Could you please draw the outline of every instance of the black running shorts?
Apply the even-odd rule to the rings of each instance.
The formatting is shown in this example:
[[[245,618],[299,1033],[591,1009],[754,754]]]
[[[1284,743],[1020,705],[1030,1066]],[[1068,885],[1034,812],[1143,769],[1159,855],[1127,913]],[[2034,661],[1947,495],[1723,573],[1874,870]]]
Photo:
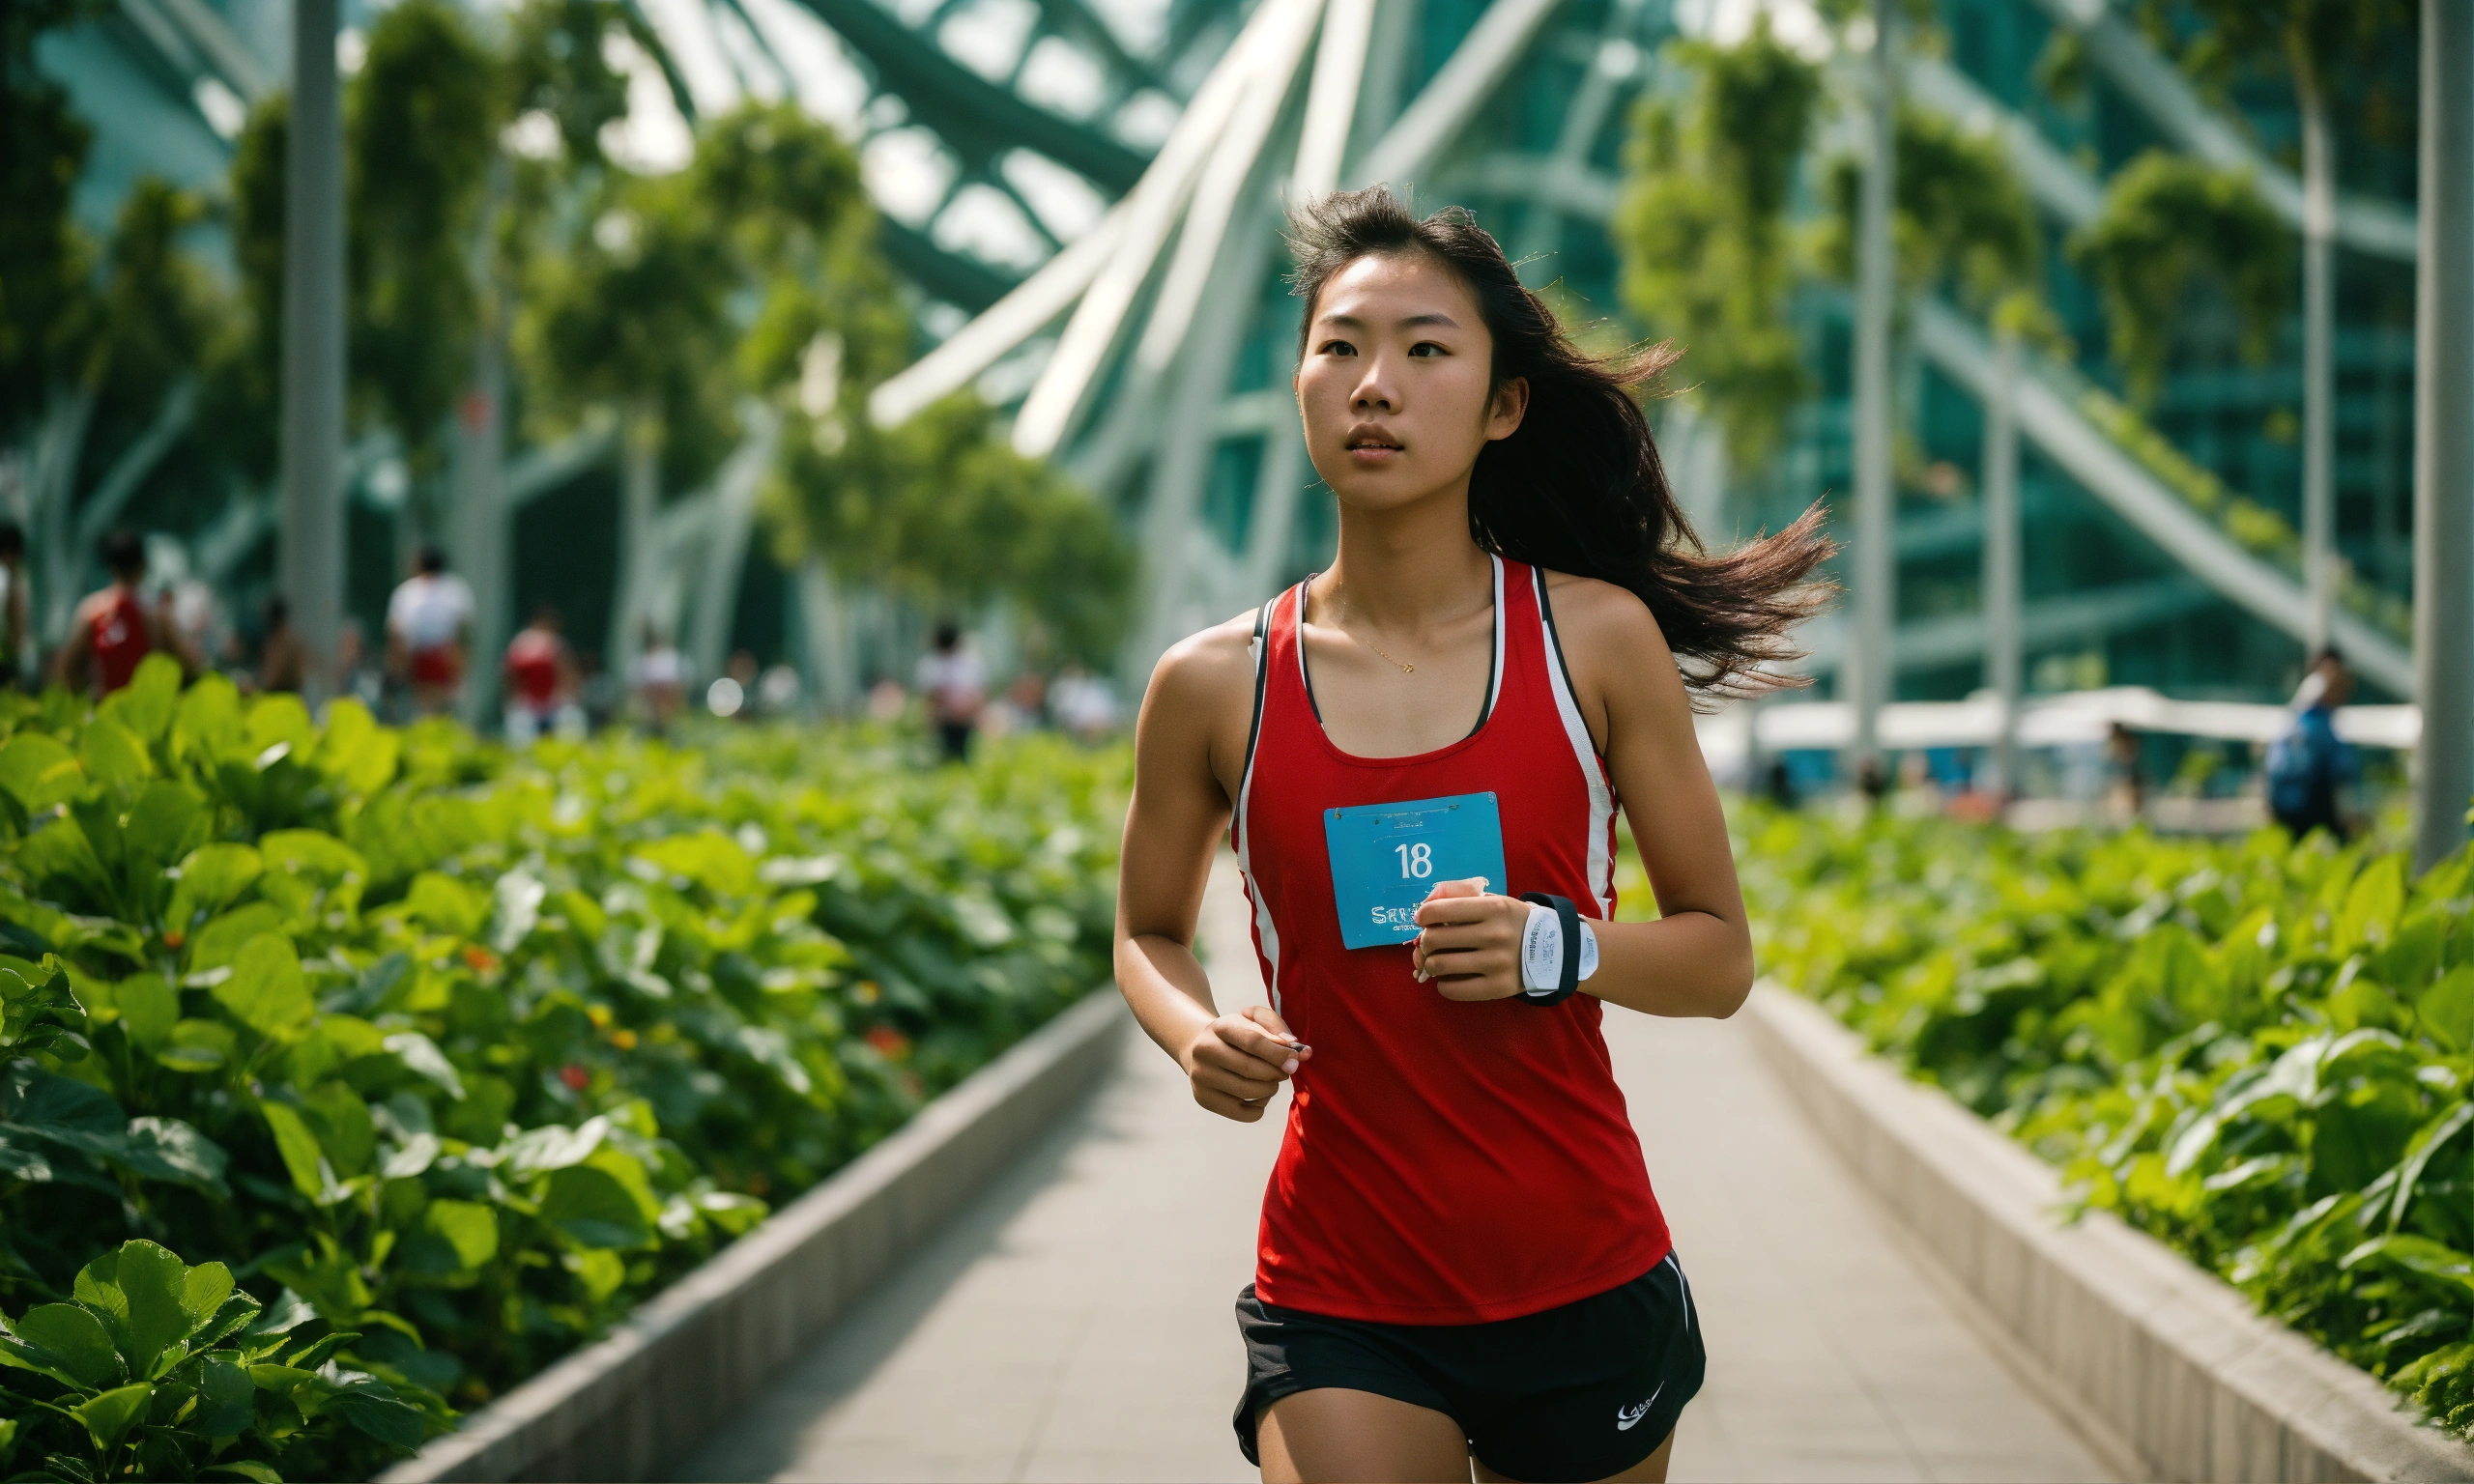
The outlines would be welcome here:
[[[1248,1351],[1248,1381],[1233,1421],[1246,1459],[1259,1467],[1255,1425],[1262,1411],[1290,1394],[1324,1387],[1368,1391],[1445,1413],[1460,1424],[1477,1458],[1497,1474],[1522,1481],[1597,1480],[1622,1471],[1645,1459],[1664,1441],[1704,1379],[1705,1356],[1699,1322],[1679,1264],[1672,1253],[1640,1277],[1606,1292],[1539,1313],[1475,1325],[1411,1326],[1332,1318],[1262,1303],[1250,1283],[1241,1293],[1235,1310]]]

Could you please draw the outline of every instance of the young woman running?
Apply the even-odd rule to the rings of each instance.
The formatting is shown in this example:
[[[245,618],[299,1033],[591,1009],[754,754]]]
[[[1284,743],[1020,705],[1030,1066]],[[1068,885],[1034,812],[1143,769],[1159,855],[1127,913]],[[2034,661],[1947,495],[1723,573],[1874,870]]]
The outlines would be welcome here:
[[[1632,388],[1665,366],[1661,352],[1597,362],[1575,350],[1489,237],[1457,209],[1418,220],[1383,188],[1321,199],[1291,220],[1305,317],[1295,386],[1311,461],[1339,502],[1339,551],[1331,570],[1172,648],[1155,672],[1139,717],[1137,773],[1121,867],[1116,970],[1133,1010],[1212,1113],[1252,1123],[1283,1080],[1296,1089],[1262,1214],[1256,1277],[1236,1305],[1250,1368],[1234,1427],[1267,1480],[1517,1480],[1663,1479],[1675,1419],[1703,1379],[1700,1328],[1599,1033],[1600,1001],[1660,1015],[1730,1015],[1748,993],[1753,958],[1723,816],[1695,738],[1687,688],[1743,691],[1817,599],[1804,581],[1828,550],[1816,516],[1728,556],[1704,556],[1672,500]],[[1212,855],[1223,828],[1239,852],[1269,1004],[1223,1014],[1191,948]],[[1624,801],[1662,916],[1615,925],[1611,863],[1617,800]]]

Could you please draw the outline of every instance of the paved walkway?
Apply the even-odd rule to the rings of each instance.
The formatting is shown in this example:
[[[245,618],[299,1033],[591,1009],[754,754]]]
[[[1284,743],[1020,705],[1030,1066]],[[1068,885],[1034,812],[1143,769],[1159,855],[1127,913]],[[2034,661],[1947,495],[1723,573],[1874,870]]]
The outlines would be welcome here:
[[[681,1470],[692,1480],[1252,1480],[1228,1425],[1242,1372],[1230,1305],[1251,1271],[1255,1218],[1284,1109],[1249,1127],[1202,1114],[1170,1061],[1134,1034],[1121,1071],[1083,1111],[1050,1136]],[[1654,1019],[1611,1011],[1606,1023],[1614,1057],[1711,1339],[1708,1384],[1681,1422],[1672,1471],[1677,1480],[2099,1480],[2113,1475],[1954,1310],[1913,1249],[1806,1127],[1737,1024]],[[1225,863],[1206,905],[1204,940],[1223,1006],[1260,998],[1233,877]]]

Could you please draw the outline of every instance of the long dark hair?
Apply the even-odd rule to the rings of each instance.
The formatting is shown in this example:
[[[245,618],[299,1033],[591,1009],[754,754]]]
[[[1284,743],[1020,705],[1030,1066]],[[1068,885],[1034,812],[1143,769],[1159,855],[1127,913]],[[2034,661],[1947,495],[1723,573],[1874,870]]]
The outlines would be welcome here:
[[[1674,499],[1636,392],[1651,391],[1682,353],[1664,342],[1594,357],[1571,343],[1548,303],[1525,287],[1494,238],[1464,209],[1452,206],[1421,219],[1384,186],[1307,201],[1289,214],[1293,291],[1305,300],[1298,352],[1302,363],[1319,291],[1333,274],[1360,257],[1421,253],[1444,265],[1471,290],[1492,338],[1493,384],[1526,377],[1531,394],[1521,427],[1481,452],[1469,487],[1471,538],[1482,548],[1541,568],[1608,581],[1638,595],[1658,623],[1689,685],[1707,699],[1728,699],[1809,681],[1762,667],[1799,659],[1788,631],[1826,605],[1835,590],[1811,576],[1833,553],[1818,502],[1788,528],[1725,553],[1709,553]]]

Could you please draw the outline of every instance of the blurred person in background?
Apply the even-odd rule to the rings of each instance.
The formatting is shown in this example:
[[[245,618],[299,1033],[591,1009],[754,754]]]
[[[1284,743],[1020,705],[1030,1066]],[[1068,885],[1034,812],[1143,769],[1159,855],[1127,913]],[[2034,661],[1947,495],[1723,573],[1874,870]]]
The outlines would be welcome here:
[[[1792,811],[1799,807],[1798,793],[1789,765],[1784,757],[1774,757],[1769,761],[1765,776],[1765,793],[1773,807],[1783,810]]]
[[[630,679],[644,728],[652,735],[666,737],[685,707],[689,671],[684,654],[649,621],[644,626],[641,651],[633,663]]]
[[[68,638],[52,663],[54,682],[100,697],[128,685],[141,660],[158,649],[172,654],[191,676],[204,669],[204,658],[190,649],[172,619],[169,595],[163,595],[151,613],[143,602],[142,587],[148,567],[144,542],[134,531],[117,530],[104,537],[99,553],[112,579],[109,585],[78,602]]]
[[[409,686],[414,713],[418,716],[441,714],[452,710],[463,679],[469,630],[475,612],[475,599],[467,583],[447,570],[445,554],[435,545],[423,545],[417,554],[415,574],[393,590],[386,619],[388,673]]]
[[[303,645],[289,619],[288,602],[280,595],[268,598],[264,608],[265,627],[253,678],[254,688],[262,692],[298,692],[302,689],[305,671]]]
[[[756,720],[760,665],[752,652],[743,648],[734,651],[725,665],[725,673],[737,687],[740,702],[734,715],[735,720],[750,721]]]
[[[356,617],[346,617],[338,633],[336,655],[336,671],[340,678],[339,693],[357,698],[375,714],[379,712],[386,699],[386,678],[381,669],[372,663],[361,622]]]
[[[530,623],[510,641],[503,663],[506,691],[505,715],[508,739],[517,746],[527,746],[559,724],[561,710],[574,702],[580,687],[580,673],[573,654],[562,636],[562,618],[555,607],[544,604],[534,610]]]
[[[25,566],[25,543],[23,530],[15,522],[0,522],[0,688],[19,688],[24,674],[24,657],[31,630]]]
[[[986,669],[957,624],[946,620],[935,629],[934,650],[920,659],[915,677],[916,687],[926,698],[943,761],[966,762],[971,740],[986,701]]]
[[[2147,783],[2142,760],[2143,743],[2139,733],[2119,720],[2110,724],[2106,752],[2110,779],[2108,811],[2118,824],[2136,823],[2143,815],[2146,800]]]
[[[1050,687],[1049,701],[1055,726],[1085,742],[1096,741],[1114,731],[1120,724],[1120,710],[1113,688],[1107,679],[1093,674],[1079,663],[1069,662]]]
[[[866,695],[866,712],[871,719],[879,723],[892,723],[902,716],[908,697],[898,681],[888,675],[879,675],[869,685]]]
[[[208,656],[232,652],[236,636],[225,615],[220,598],[212,585],[187,571],[186,555],[174,550],[179,561],[164,587],[164,610],[182,652],[199,656],[202,669]]]
[[[788,663],[777,662],[763,670],[757,686],[758,708],[766,716],[781,717],[792,715],[798,710],[803,686],[798,671]]]
[[[1052,722],[1052,697],[1050,685],[1037,671],[1026,667],[1018,672],[1006,687],[1006,701],[1014,713],[1014,723],[1018,728],[1037,728]]]
[[[2298,841],[2315,829],[2325,829],[2338,843],[2346,841],[2352,831],[2340,806],[2340,789],[2360,778],[2360,759],[2354,749],[2338,738],[2333,724],[2334,712],[2352,699],[2354,676],[2339,650],[2330,646],[2319,653],[2292,699],[2295,715],[2286,731],[2269,745],[2265,767],[2268,807],[2273,817]]]
[[[0,520],[0,688],[14,690],[26,681],[25,646],[33,627],[28,617],[25,591],[25,528],[11,520]]]
[[[613,723],[627,700],[627,689],[621,676],[609,670],[599,650],[586,650],[578,660],[580,679],[575,700],[559,711],[560,735],[578,741]]]

